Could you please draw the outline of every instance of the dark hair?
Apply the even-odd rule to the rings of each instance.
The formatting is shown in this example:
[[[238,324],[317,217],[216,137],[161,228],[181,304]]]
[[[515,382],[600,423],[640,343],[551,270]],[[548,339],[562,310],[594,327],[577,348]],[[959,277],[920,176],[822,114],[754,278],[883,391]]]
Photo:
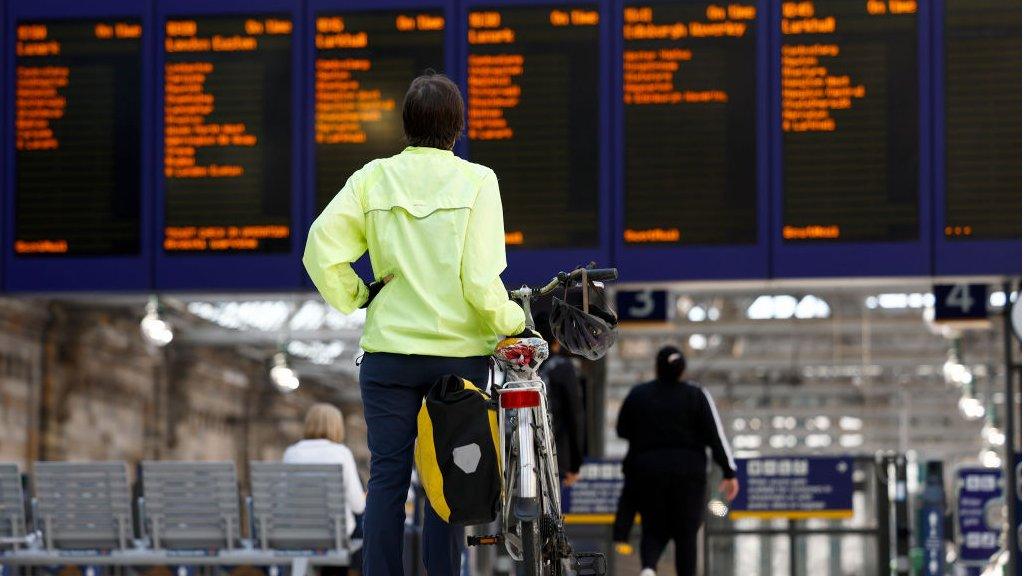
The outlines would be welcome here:
[[[665,383],[674,383],[679,381],[686,368],[686,358],[682,351],[674,346],[665,346],[657,353],[656,368],[656,377],[658,381]]]
[[[411,146],[431,147],[449,151],[464,128],[464,106],[461,93],[456,84],[444,75],[428,70],[423,74],[413,80],[406,94],[403,105],[403,118],[406,141]]]

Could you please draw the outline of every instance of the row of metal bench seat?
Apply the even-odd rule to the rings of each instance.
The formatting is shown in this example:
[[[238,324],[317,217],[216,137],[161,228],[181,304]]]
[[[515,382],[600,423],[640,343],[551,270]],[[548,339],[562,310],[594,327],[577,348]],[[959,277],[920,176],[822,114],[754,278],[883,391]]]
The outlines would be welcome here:
[[[220,551],[244,548],[263,550],[346,550],[350,549],[341,465],[284,464],[275,462],[253,462],[250,466],[250,495],[246,499],[246,524],[244,533],[236,469],[233,462],[200,462],[144,461],[139,467],[138,496],[133,500],[127,465],[121,462],[36,462],[30,479],[32,498],[26,501],[17,465],[0,463],[0,540],[15,552],[33,547],[47,551],[86,550]]]

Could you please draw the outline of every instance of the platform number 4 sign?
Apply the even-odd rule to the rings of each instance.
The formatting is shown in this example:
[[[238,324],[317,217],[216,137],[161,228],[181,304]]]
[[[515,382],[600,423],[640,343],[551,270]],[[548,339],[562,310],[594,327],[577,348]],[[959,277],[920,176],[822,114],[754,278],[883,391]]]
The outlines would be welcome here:
[[[935,285],[933,290],[935,299],[935,320],[977,320],[987,318],[988,285],[983,284],[962,284]]]

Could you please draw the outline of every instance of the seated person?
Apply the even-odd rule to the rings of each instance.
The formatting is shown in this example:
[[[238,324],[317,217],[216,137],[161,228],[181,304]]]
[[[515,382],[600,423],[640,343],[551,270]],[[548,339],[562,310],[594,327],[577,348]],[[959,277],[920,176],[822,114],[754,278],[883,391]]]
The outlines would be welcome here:
[[[364,513],[366,503],[365,494],[351,450],[342,443],[344,439],[344,428],[342,412],[332,405],[324,403],[319,403],[312,406],[308,412],[305,421],[304,438],[286,449],[283,458],[283,463],[310,464],[342,464],[346,502],[346,524],[350,537],[356,528],[355,515]]]

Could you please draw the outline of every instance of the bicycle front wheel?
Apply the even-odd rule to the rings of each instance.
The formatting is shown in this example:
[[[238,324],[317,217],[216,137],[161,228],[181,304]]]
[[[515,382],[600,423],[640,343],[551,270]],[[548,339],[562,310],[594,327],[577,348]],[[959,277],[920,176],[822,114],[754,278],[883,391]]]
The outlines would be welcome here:
[[[542,538],[538,519],[533,521],[521,521],[520,524],[523,558],[521,576],[544,576],[543,571]]]

